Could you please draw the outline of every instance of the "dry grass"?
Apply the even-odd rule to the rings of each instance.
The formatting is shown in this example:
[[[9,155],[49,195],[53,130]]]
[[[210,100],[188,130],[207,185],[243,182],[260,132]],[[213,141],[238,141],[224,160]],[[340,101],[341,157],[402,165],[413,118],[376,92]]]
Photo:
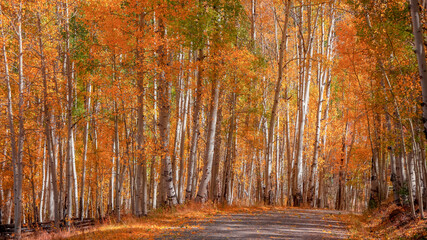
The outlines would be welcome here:
[[[224,215],[236,213],[254,213],[275,210],[280,210],[284,209],[283,207],[267,206],[256,206],[246,207],[234,205],[235,206],[220,206],[210,203],[200,204],[192,202],[187,204],[177,206],[173,208],[163,209],[158,209],[150,213],[148,217],[138,218],[130,216],[123,216],[121,223],[115,223],[113,219],[102,224],[98,224],[90,229],[83,230],[75,229],[71,231],[62,231],[54,233],[39,232],[30,239],[44,240],[61,239],[70,239],[74,240],[87,239],[100,239],[104,240],[113,239],[152,239],[166,233],[178,236],[184,230],[198,227],[197,222],[211,218],[218,214]]]

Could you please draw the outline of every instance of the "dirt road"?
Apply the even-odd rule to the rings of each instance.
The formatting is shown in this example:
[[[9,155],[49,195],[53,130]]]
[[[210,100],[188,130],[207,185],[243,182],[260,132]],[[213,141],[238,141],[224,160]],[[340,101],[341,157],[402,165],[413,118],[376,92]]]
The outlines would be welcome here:
[[[218,216],[210,220],[200,223],[193,223],[189,229],[183,230],[173,231],[163,235],[160,239],[192,239],[196,240],[207,239],[308,239],[312,240],[319,239],[347,239],[348,235],[345,225],[341,222],[333,219],[333,215],[343,214],[343,212],[324,210],[287,209],[282,211],[275,211],[225,215]]]

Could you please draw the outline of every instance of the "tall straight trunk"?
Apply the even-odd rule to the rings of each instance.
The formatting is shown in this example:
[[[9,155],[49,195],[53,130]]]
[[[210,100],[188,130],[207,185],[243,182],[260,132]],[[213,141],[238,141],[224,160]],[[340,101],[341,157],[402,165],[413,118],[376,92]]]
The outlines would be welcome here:
[[[247,193],[248,198],[248,202],[249,206],[251,206],[253,201],[252,200],[252,193],[254,173],[255,164],[254,161],[256,160],[256,156],[257,152],[255,151],[254,150],[251,158],[250,167],[249,179],[248,182],[249,182],[248,191],[248,195]]]
[[[159,121],[160,143],[161,148],[162,170],[163,168],[162,177],[162,191],[165,197],[167,196],[166,204],[171,205],[177,205],[177,198],[173,182],[172,172],[172,168],[171,159],[169,151],[170,123],[170,85],[166,76],[166,72],[162,69],[158,77],[160,82],[158,87],[159,91]],[[158,45],[157,54],[159,57],[159,67],[166,67],[167,61],[165,44]],[[165,39],[165,27],[162,18],[159,18],[158,23],[159,28],[158,30],[160,34],[161,39]]]
[[[75,211],[74,213],[76,217],[78,214],[78,209],[79,205],[78,200],[78,183],[76,165],[75,150],[75,146],[74,131],[72,131],[71,144],[72,148],[71,146],[72,152],[71,150],[72,156],[72,171],[73,189],[73,195],[74,207]]]
[[[303,71],[300,78],[300,91],[299,110],[298,133],[296,151],[296,159],[294,172],[295,172],[294,180],[293,195],[294,204],[298,206],[302,203],[303,198],[304,174],[304,164],[303,160],[304,140],[305,126],[308,112],[308,108],[310,97],[311,71],[312,63],[311,59],[313,54],[313,34],[315,30],[317,25],[316,24],[313,28],[312,24],[311,7],[310,4],[307,8],[307,21],[308,25],[307,30],[307,43],[300,47],[304,47],[303,52],[301,53],[304,59],[303,59],[301,71]],[[303,13],[301,8],[300,13],[300,28],[302,29],[303,20]],[[317,16],[313,23],[317,24]],[[300,34],[301,35],[303,30],[301,29]],[[299,37],[303,40],[303,36]]]
[[[113,136],[112,148],[113,154],[111,157],[111,175],[109,178],[109,185],[107,207],[107,213],[110,214],[113,212],[114,206],[114,188],[115,184],[116,168],[115,169],[116,165],[115,163],[116,161],[115,154],[114,154],[116,150],[115,149],[115,141]],[[102,191],[101,194],[102,196]]]
[[[420,150],[421,148],[420,155],[420,168],[422,169],[422,173],[421,176],[423,180],[423,183],[424,191],[427,191],[427,170],[425,153],[424,148],[425,150],[425,145],[423,140],[421,140],[420,143]],[[422,128],[418,128],[417,131],[417,136],[418,134],[421,139],[422,137]],[[424,194],[424,205],[426,209],[427,207],[427,194]]]
[[[184,104],[183,101],[183,96],[181,86],[181,79],[179,79],[178,82],[179,87],[178,87],[176,99],[177,103],[176,116],[177,121],[175,129],[175,132],[172,156],[171,158],[172,162],[172,170],[173,184],[175,189],[178,190],[177,184],[178,180],[178,157],[177,157],[181,144],[180,139],[182,124],[182,109]],[[177,191],[177,195],[179,195],[178,193]]]
[[[183,115],[185,114],[184,110],[185,100],[185,89],[183,88],[184,84],[184,72],[182,67],[184,55],[183,51],[181,46],[178,55],[178,60],[180,65],[179,70],[176,90],[177,94],[176,99],[176,107],[177,105],[176,113],[176,117],[177,121],[175,131],[175,135],[173,151],[172,156],[172,171],[173,181],[174,187],[177,192],[177,198],[179,203],[179,189],[178,185],[179,177],[178,163],[179,159],[178,157],[180,150],[184,145],[181,141],[181,137],[183,125]]]
[[[422,91],[422,96],[423,102],[422,106],[423,112],[423,117],[424,133],[427,138],[427,69],[425,53],[423,38],[423,29],[421,23],[419,12],[419,4],[418,6],[419,0],[409,0],[413,31],[415,43],[415,47],[419,69],[419,73]]]
[[[374,131],[375,135],[374,139],[373,139],[371,131],[371,127],[368,113],[366,116],[367,118],[369,139],[372,153],[370,173],[370,178],[367,182],[371,183],[367,185],[367,192],[370,191],[366,196],[367,200],[367,204],[369,208],[374,208],[378,205],[379,199],[378,173],[377,169],[378,161],[378,155],[379,150],[377,144],[378,143],[376,131],[377,131],[377,125],[375,124],[378,118],[378,114],[374,114]]]
[[[417,142],[416,142],[414,129],[413,126],[411,118],[409,121],[410,123],[413,146],[414,157],[413,160],[413,166],[415,173],[415,188],[418,202],[420,215],[423,220],[425,218],[424,213],[422,188],[420,187],[421,183],[421,179],[420,172],[421,168],[419,168],[419,160],[421,156],[420,151],[423,151],[423,149],[420,149]]]
[[[336,199],[336,209],[339,210],[344,210],[345,198],[345,179],[344,166],[346,159],[347,146],[346,141],[348,130],[348,122],[347,120],[343,136],[342,143],[342,147],[340,163],[339,172],[338,185],[338,189]]]
[[[49,171],[48,167],[48,163],[46,157],[46,153],[45,149],[46,149],[47,142],[46,141],[45,146],[43,152],[42,174],[42,183],[40,196],[39,215],[39,221],[42,222],[43,222],[44,216],[44,201],[46,194],[47,191],[46,182],[48,180],[47,176],[49,175],[48,172]]]
[[[137,134],[137,146],[138,152],[137,171],[136,175],[138,176],[137,178],[136,197],[137,195],[135,206],[136,204],[136,215],[139,216],[143,215],[147,215],[148,211],[147,180],[147,161],[145,157],[145,149],[144,145],[145,143],[144,130],[145,126],[144,103],[144,97],[145,95],[143,65],[144,57],[142,50],[141,52],[139,44],[142,44],[142,40],[138,38],[137,41],[137,55],[138,67],[137,76],[138,98],[138,102],[137,121],[138,125]],[[145,24],[144,17],[142,13],[139,17],[139,30],[141,34],[143,33]]]
[[[314,207],[316,207],[316,186],[318,171],[318,160],[320,147],[320,143],[321,127],[323,106],[324,98],[324,94],[325,86],[328,85],[328,81],[330,76],[330,68],[329,70],[321,66],[319,68],[320,77],[318,82],[319,90],[318,106],[317,110],[316,127],[315,140],[313,154],[313,160],[311,168],[309,179],[308,198]],[[327,39],[326,59],[330,61],[332,58],[332,42],[335,23],[335,11],[331,9],[331,19]],[[322,35],[320,44],[321,46],[321,54],[324,54],[324,43],[323,45],[324,37],[324,24],[322,20],[322,27],[321,25]]]
[[[72,145],[73,131],[72,115],[73,105],[73,89],[72,68],[70,46],[69,18],[69,14],[68,1],[65,4],[65,31],[66,35],[65,42],[65,71],[67,82],[67,144],[67,148],[66,171],[67,201],[66,205],[67,213],[67,219],[71,219],[73,214],[73,202],[72,204],[73,197],[72,188],[73,190],[72,175],[72,168],[73,160],[72,162],[73,149]],[[70,225],[68,220],[67,222],[68,230],[70,230]]]
[[[289,120],[290,122],[289,113],[289,105],[288,92],[288,88],[286,88],[285,93],[286,104],[285,115],[286,119],[285,120],[285,127],[286,147],[287,168],[287,205],[291,204],[290,203],[291,195],[292,191],[291,186],[292,186],[291,182],[292,168],[292,154],[290,138]]]
[[[406,168],[407,176],[407,184],[409,195],[409,202],[411,210],[411,215],[414,220],[416,216],[414,200],[413,185],[413,166],[412,164],[414,159],[413,158],[413,153],[411,152],[410,151],[407,155],[406,160],[406,164],[407,164]]]
[[[116,173],[114,177],[115,177],[115,187],[114,185],[115,193],[115,198],[114,202],[115,204],[114,208],[117,221],[120,222],[121,218],[121,180],[120,176],[121,176],[120,155],[119,153],[120,151],[119,140],[118,117],[118,112],[116,102],[115,105],[115,113],[116,111],[114,125],[115,126],[114,147],[114,151],[116,162],[115,161],[116,166],[115,169]]]
[[[406,175],[407,185],[409,192],[409,202],[411,210],[411,215],[414,219],[416,215],[415,211],[413,195],[412,188],[412,176],[410,170],[409,171],[410,165],[410,160],[408,156],[405,144],[404,135],[404,133],[402,121],[400,115],[399,109],[396,105],[396,111],[398,118],[398,125],[400,132],[400,141],[402,153],[402,157],[401,161],[402,165],[402,173],[403,171],[404,165],[406,162]]]
[[[219,200],[220,184],[219,174],[221,158],[221,146],[222,140],[221,136],[222,114],[222,107],[220,106],[218,110],[218,114],[216,127],[214,153],[213,160],[212,175],[209,194],[210,198],[211,199],[215,202]]]
[[[11,148],[12,167],[13,173],[13,187],[14,195],[13,199],[15,208],[14,224],[16,237],[19,238],[21,237],[21,204],[19,192],[20,185],[18,180],[19,170],[17,166],[19,161],[21,161],[19,152],[19,148],[17,148],[17,141],[18,141],[15,130],[14,119],[11,85],[9,72],[8,57],[7,59],[6,41],[4,33],[4,26],[2,20],[0,19],[2,37],[3,39],[3,47],[2,45],[3,55],[4,67],[7,90],[7,101],[8,123],[9,133]],[[18,28],[17,32],[18,38],[20,45],[20,52],[22,47],[21,18],[20,16],[21,12],[20,10],[18,18]],[[23,80],[20,75],[19,84],[21,86]],[[10,222],[10,217],[7,216],[8,220],[6,220],[6,224]],[[20,86],[19,87],[20,91],[19,90],[20,99],[22,94]],[[19,54],[20,62],[21,63],[22,54]],[[3,16],[3,13],[0,5],[0,11]]]
[[[151,188],[148,192],[153,195],[152,196],[152,203],[151,205],[153,209],[157,209],[157,202],[158,184],[156,180],[158,174],[157,171],[156,162],[157,156],[153,155],[152,158],[150,169],[150,188]],[[155,77],[154,82],[153,92],[154,98],[154,121],[151,123],[153,124],[152,128],[152,132],[154,136],[158,136],[158,127],[157,123],[158,123],[157,107],[158,97],[157,84],[157,80]],[[156,145],[158,141],[156,137],[154,138]]]
[[[22,200],[22,168],[23,148],[25,131],[24,133],[24,115],[23,111],[24,98],[23,93],[24,95],[23,50],[22,15],[22,1],[19,4],[19,9],[17,13],[17,19],[15,27],[15,31],[18,41],[18,87],[19,91],[18,104],[18,133],[15,132],[13,108],[11,84],[10,79],[6,47],[6,41],[4,33],[4,27],[2,22],[0,22],[3,41],[3,54],[5,70],[5,77],[7,88],[7,99],[8,119],[10,134],[10,141],[12,152],[13,187],[14,197],[13,196],[14,204],[14,226],[15,238],[20,239],[21,235]],[[2,10],[0,7],[0,11],[2,14]]]
[[[57,159],[59,162],[59,203],[58,205],[60,209],[59,211],[60,217],[58,218],[63,219],[67,216],[63,215],[66,214],[66,201],[65,196],[64,177],[64,146],[62,137],[61,132],[58,132],[58,135],[52,134],[52,142],[52,146],[56,146],[56,144],[58,145],[57,152]],[[57,122],[57,128],[59,128],[60,127],[58,121]],[[52,129],[52,133],[53,133],[54,129]],[[51,121],[54,122],[54,120]],[[55,153],[55,151],[52,152]]]
[[[399,168],[400,170],[400,164],[398,164],[398,161],[395,155],[394,146],[388,146],[390,162],[391,170],[390,181],[392,181],[394,202],[399,206],[401,205],[400,196],[399,191],[400,193],[402,185],[401,182],[401,177],[398,171]],[[391,122],[389,114],[386,114],[386,123],[387,131],[392,132],[391,123]]]
[[[310,174],[309,179],[308,200],[309,202],[313,202],[313,205],[315,205],[315,201],[314,197],[315,193],[315,183],[317,175],[318,167],[319,144],[320,138],[321,122],[321,118],[323,103],[323,96],[324,84],[323,82],[319,82],[319,94],[317,111],[316,124],[316,129],[314,146],[313,155],[313,162],[312,162]]]
[[[233,150],[233,144],[234,134],[236,126],[236,114],[235,110],[236,106],[236,93],[231,93],[230,99],[231,105],[230,103],[231,108],[230,110],[231,114],[230,123],[227,139],[226,148],[227,146],[225,161],[223,171],[223,178],[221,198],[221,203],[228,203],[231,197],[232,187],[232,177],[233,155],[234,157]],[[261,188],[259,188],[260,194],[261,196]],[[261,181],[261,179],[259,176],[258,180]]]
[[[328,121],[329,115],[331,88],[331,81],[332,79],[331,74],[327,74],[329,75],[328,77],[326,89],[326,103],[325,110],[323,116],[325,117],[321,120],[325,122],[322,130],[323,134],[321,142],[321,144],[323,147],[321,150],[321,154],[322,158],[326,160],[326,155],[327,135]],[[316,199],[315,202],[318,202],[324,204],[323,198],[323,196],[321,201],[319,201],[321,196],[322,196],[321,185],[323,185],[324,181],[323,176],[324,176],[323,171],[324,171],[323,167],[320,171],[319,177],[315,184],[315,194],[314,198]],[[325,188],[322,186],[323,190]],[[321,208],[324,206],[320,206]]]
[[[279,103],[280,92],[282,85],[285,55],[287,34],[287,28],[289,16],[291,5],[291,1],[289,0],[286,3],[285,19],[282,30],[282,35],[279,49],[278,70],[278,75],[275,87],[275,92],[270,120],[268,131],[266,150],[266,160],[264,182],[265,187],[264,194],[264,202],[268,204],[272,204],[272,199],[270,199],[272,184],[272,177],[271,173],[272,169],[272,160],[273,154],[272,150],[273,138],[273,132],[275,127],[276,121],[276,116]]]
[[[189,157],[187,175],[187,181],[186,196],[185,198],[187,201],[192,199],[192,193],[193,191],[192,186],[194,175],[194,166],[197,159],[197,150],[199,134],[199,117],[200,107],[203,88],[202,90],[202,75],[203,71],[202,64],[204,56],[203,53],[203,49],[199,49],[198,57],[197,76],[197,83],[195,95],[193,115],[193,122],[191,142],[190,156]]]
[[[4,193],[3,182],[0,178],[0,224],[3,224],[3,220],[4,206],[4,202],[6,202],[4,197]],[[4,171],[5,163],[4,161],[1,165],[0,163],[1,168],[0,169],[1,173],[2,172]],[[6,147],[7,141],[5,141],[4,151],[3,153],[6,157],[7,150],[6,152]]]
[[[22,19],[22,3],[20,2],[19,6],[18,23],[17,32],[19,49],[18,58],[18,70],[19,94],[18,111],[19,123],[18,144],[16,164],[16,174],[17,176],[15,186],[15,194],[14,198],[15,202],[15,233],[19,239],[21,236],[21,228],[22,206],[22,194],[23,172],[23,165],[22,161],[23,157],[23,148],[25,135],[24,124],[25,119],[24,118],[24,83],[23,46]]]
[[[45,122],[44,123],[44,132],[46,140],[47,156],[49,163],[50,177],[49,177],[53,192],[53,205],[55,225],[58,229],[60,219],[59,212],[58,191],[57,182],[56,163],[55,159],[56,159],[52,137],[51,121],[52,119],[49,107],[50,107],[48,92],[47,77],[46,68],[46,64],[44,52],[44,46],[42,40],[42,32],[40,14],[38,13],[37,15],[39,35],[39,43],[41,63],[41,71],[43,82],[43,98]],[[42,206],[40,206],[40,210],[42,210]],[[40,215],[40,222],[42,218]]]
[[[85,102],[86,118],[86,122],[84,127],[83,140],[83,147],[82,168],[80,196],[79,217],[82,221],[84,217],[85,208],[84,203],[84,199],[86,175],[86,165],[88,146],[88,138],[89,126],[91,115],[91,93],[92,87],[90,82],[88,82],[86,88],[87,93],[87,97]]]
[[[275,182],[274,201],[273,203],[277,204],[280,194],[280,185],[281,165],[281,159],[282,159],[281,155],[283,151],[282,150],[280,135],[279,129],[280,127],[279,117],[277,115],[277,120],[276,139],[275,153],[276,165],[276,175]]]
[[[182,145],[180,149],[179,157],[180,161],[179,177],[178,186],[178,199],[179,203],[182,203],[184,198],[183,194],[184,184],[184,157],[185,143],[185,139],[187,124],[187,117],[189,113],[189,105],[191,93],[192,92],[188,89],[186,93],[185,100],[185,102],[183,112],[183,126],[181,130],[181,140],[180,140]]]
[[[213,158],[214,156],[214,150],[215,142],[216,128],[218,112],[218,107],[220,87],[220,79],[214,79],[213,86],[212,99],[211,108],[209,116],[210,117],[209,122],[210,122],[208,132],[206,147],[205,152],[203,174],[199,187],[196,199],[196,201],[202,202],[206,201],[208,196],[207,194],[208,190],[207,188],[209,183],[211,179]]]

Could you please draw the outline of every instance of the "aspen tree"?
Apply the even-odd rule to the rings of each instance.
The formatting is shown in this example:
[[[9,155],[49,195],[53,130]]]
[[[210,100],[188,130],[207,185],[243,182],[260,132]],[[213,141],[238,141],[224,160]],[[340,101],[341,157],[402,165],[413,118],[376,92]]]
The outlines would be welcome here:
[[[273,131],[275,127],[276,121],[276,115],[279,102],[280,91],[282,86],[283,72],[285,57],[285,47],[287,36],[287,28],[289,16],[291,5],[291,1],[289,0],[286,3],[285,18],[283,26],[281,29],[282,31],[282,35],[279,50],[278,68],[278,72],[277,81],[275,87],[275,91],[272,110],[268,130],[268,137],[266,149],[266,161],[264,181],[265,186],[264,195],[264,202],[268,204],[272,204],[272,199],[270,199],[270,195],[272,180],[271,169],[273,153],[272,151],[273,137]]]

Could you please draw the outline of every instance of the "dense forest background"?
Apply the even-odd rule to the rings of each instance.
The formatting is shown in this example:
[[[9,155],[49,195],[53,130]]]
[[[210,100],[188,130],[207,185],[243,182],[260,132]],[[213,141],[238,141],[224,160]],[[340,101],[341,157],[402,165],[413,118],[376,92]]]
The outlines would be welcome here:
[[[397,204],[409,205],[414,218],[417,208],[423,217],[427,201],[426,142],[423,113],[427,101],[423,101],[420,80],[427,87],[423,32],[427,26],[426,1],[384,0],[365,1],[323,0],[84,0],[47,0],[37,1],[1,0],[0,5],[0,223],[15,223],[17,234],[22,223],[79,218],[101,218],[111,214],[120,220],[122,214],[144,216],[153,209],[193,201],[248,205],[265,204],[343,209],[358,212],[377,206],[391,195]]]

